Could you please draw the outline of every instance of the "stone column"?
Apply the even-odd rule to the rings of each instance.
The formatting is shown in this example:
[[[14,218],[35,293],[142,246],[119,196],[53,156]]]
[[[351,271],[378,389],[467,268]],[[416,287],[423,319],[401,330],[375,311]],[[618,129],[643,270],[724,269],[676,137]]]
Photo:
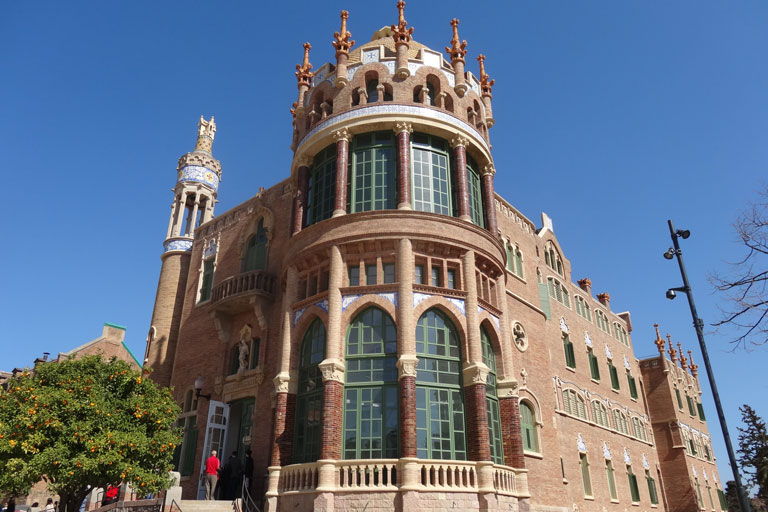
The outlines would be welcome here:
[[[498,232],[496,216],[495,201],[495,196],[493,180],[496,171],[491,165],[487,165],[483,170],[482,175],[483,201],[484,212],[485,214],[486,227],[494,238],[498,236]]]
[[[182,227],[187,196],[187,191],[185,190],[181,192],[181,193],[177,202],[177,206],[175,210],[174,224],[171,236],[176,237],[180,236]]]
[[[294,418],[296,401],[297,383],[295,372],[290,371],[290,361],[292,345],[292,304],[296,297],[297,283],[298,279],[296,269],[289,265],[286,276],[286,289],[282,299],[281,328],[280,371],[273,380],[275,387],[275,408],[273,425],[271,466],[279,466],[291,464]]]
[[[335,202],[332,217],[336,217],[346,214],[347,192],[348,156],[349,142],[351,135],[347,129],[342,129],[335,132],[333,137],[336,142],[337,155],[336,160],[335,193]]]
[[[187,235],[193,235],[194,231],[197,226],[197,215],[200,203],[200,196],[199,192],[195,194],[195,199],[191,213],[191,222],[188,222],[187,229]]]
[[[497,389],[499,401],[500,417],[502,438],[505,461],[506,465],[516,468],[524,468],[525,466],[521,428],[521,421],[519,409],[518,382],[514,379],[505,380],[497,382]]]
[[[397,140],[397,179],[398,209],[411,210],[411,190],[410,175],[411,171],[410,158],[410,135],[413,131],[412,124],[404,122],[397,122],[395,130]],[[409,268],[409,273],[413,270]]]
[[[400,430],[400,455],[404,458],[412,458],[417,456],[416,420],[415,387],[417,357],[415,349],[415,321],[413,309],[413,271],[414,267],[412,245],[410,239],[401,239],[399,243],[397,257],[398,301],[398,338],[399,358],[397,364],[398,369]]]
[[[409,44],[406,42],[396,42],[396,70],[395,74],[397,78],[403,80],[410,76],[410,71],[408,67],[408,56]]]
[[[471,221],[469,201],[469,196],[467,172],[467,166],[466,147],[468,143],[467,138],[458,135],[451,140],[451,145],[454,149],[455,161],[455,170],[454,179],[457,185],[457,194],[459,218],[466,221]]]
[[[293,203],[293,211],[292,234],[293,235],[301,231],[303,227],[307,200],[309,176],[309,158],[300,160],[297,172],[297,188]]]
[[[171,237],[171,236],[174,225],[176,209],[177,203],[175,199],[172,203],[171,208],[171,213],[168,226],[166,239]]]

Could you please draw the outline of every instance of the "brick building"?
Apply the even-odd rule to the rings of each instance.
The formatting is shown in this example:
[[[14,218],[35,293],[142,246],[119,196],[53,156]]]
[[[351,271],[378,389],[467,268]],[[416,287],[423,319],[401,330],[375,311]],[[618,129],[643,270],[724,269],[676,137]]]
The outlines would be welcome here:
[[[179,420],[185,435],[177,460],[186,499],[200,496],[200,462],[213,448],[224,454],[252,449],[256,468],[252,490],[270,510],[351,509],[382,510],[449,509],[514,510],[696,510],[694,500],[665,494],[665,481],[675,481],[674,493],[701,485],[705,468],[714,492],[720,488],[710,446],[708,460],[689,455],[681,436],[695,429],[701,441],[707,427],[671,406],[675,385],[698,403],[699,379],[675,359],[636,360],[632,349],[630,313],[611,311],[609,294],[592,295],[590,279],[575,280],[547,215],[538,227],[493,191],[495,169],[488,134],[494,123],[491,80],[479,55],[477,75],[465,68],[466,42],[460,41],[456,19],[446,56],[413,40],[400,2],[398,23],[377,31],[369,42],[356,45],[347,29],[347,11],[341,11],[341,30],[333,35],[336,60],[313,71],[306,43],[302,65],[297,65],[298,97],[293,107],[293,162],[284,180],[215,218],[214,207],[223,168],[211,153],[216,124],[201,117],[196,148],[180,158],[145,360],[157,382],[172,385],[183,410]]]

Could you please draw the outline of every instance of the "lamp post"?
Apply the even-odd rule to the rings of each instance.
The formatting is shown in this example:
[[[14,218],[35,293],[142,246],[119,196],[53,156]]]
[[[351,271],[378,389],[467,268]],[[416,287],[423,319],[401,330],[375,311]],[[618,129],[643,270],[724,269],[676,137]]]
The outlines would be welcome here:
[[[669,260],[677,258],[684,286],[667,290],[666,297],[671,300],[675,298],[678,291],[686,293],[703,360],[706,370],[724,439],[737,490],[740,505],[742,512],[750,512],[750,506],[743,488],[738,468],[720,399],[705,343],[703,332],[703,321],[698,316],[678,241],[679,238],[687,239],[690,235],[690,230],[675,230],[672,220],[668,220],[670,234],[674,247],[669,249],[664,253],[664,257]]]

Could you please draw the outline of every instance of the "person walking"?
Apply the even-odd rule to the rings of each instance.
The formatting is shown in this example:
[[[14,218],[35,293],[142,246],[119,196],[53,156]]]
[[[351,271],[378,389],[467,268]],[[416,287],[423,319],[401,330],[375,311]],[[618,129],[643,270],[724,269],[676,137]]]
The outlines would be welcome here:
[[[251,449],[246,450],[243,472],[243,486],[250,494],[250,488],[253,475],[254,467],[254,462],[252,457],[252,453]]]
[[[213,500],[218,478],[218,473],[221,466],[219,459],[216,457],[217,451],[212,449],[210,457],[206,461],[205,486],[205,500]]]
[[[50,498],[47,499],[46,505],[43,510],[45,512],[55,512],[55,507],[53,503],[53,498],[48,497]]]

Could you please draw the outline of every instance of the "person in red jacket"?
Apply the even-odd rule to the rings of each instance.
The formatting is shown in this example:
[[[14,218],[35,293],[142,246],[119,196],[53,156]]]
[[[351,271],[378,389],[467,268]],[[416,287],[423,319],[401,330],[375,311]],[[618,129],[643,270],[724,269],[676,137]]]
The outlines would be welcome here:
[[[214,500],[214,493],[218,479],[218,472],[220,468],[220,460],[216,457],[217,453],[216,450],[211,450],[211,456],[206,460],[205,467],[205,500]]]

